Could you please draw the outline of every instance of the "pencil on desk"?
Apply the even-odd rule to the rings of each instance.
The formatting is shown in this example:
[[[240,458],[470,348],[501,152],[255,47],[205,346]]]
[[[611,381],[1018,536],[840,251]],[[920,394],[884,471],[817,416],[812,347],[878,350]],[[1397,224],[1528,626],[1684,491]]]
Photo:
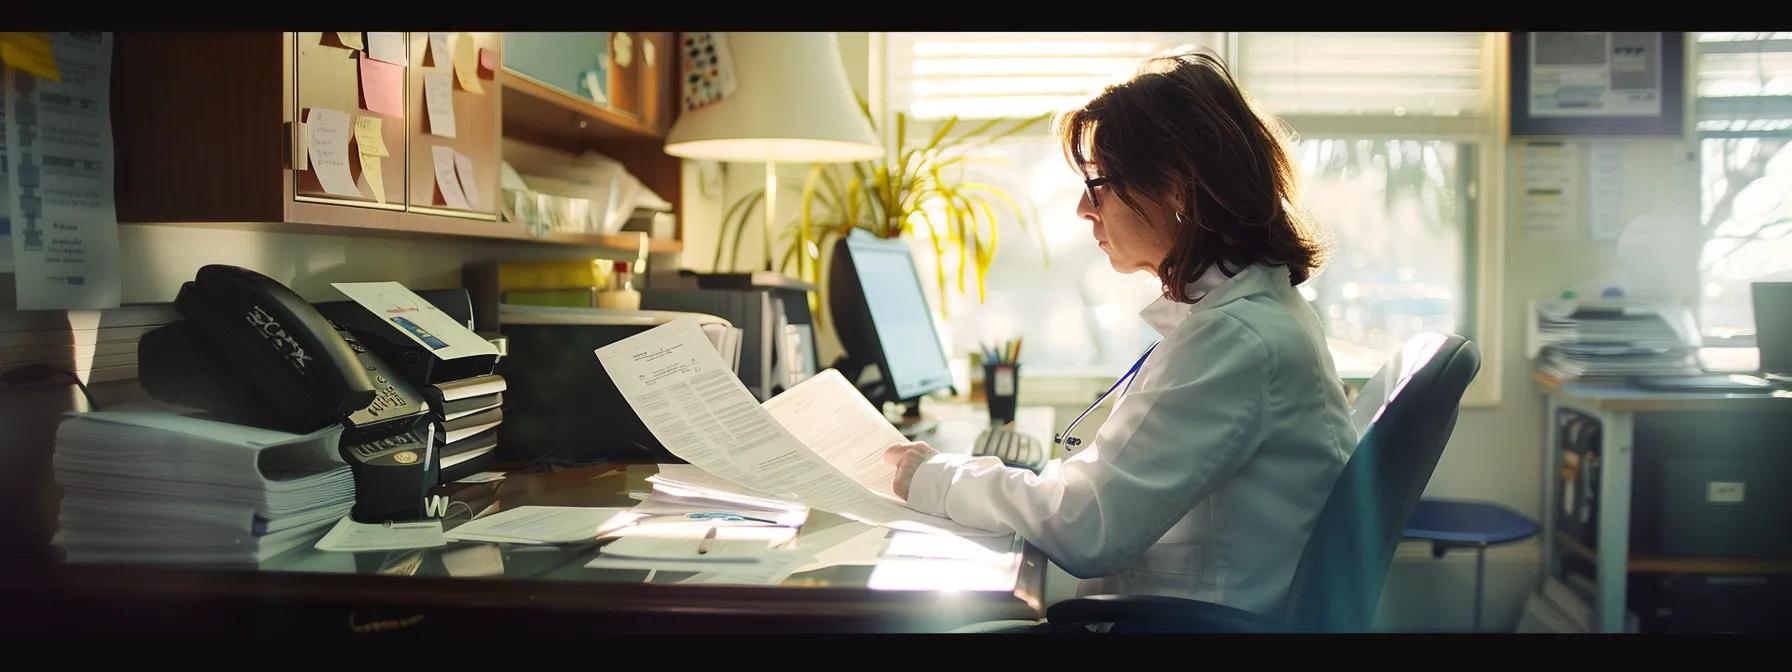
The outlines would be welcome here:
[[[717,527],[711,526],[708,530],[698,546],[697,553],[701,555],[706,554],[711,550],[711,545],[717,536]]]

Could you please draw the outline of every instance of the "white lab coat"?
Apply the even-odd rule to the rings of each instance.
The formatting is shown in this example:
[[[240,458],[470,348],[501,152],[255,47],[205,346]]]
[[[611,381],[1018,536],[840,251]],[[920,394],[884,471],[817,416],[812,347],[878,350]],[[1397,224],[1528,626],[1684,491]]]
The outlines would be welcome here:
[[[971,526],[1016,532],[1081,581],[1077,594],[1153,594],[1192,598],[1271,615],[1281,608],[1310,530],[1356,442],[1346,401],[1315,314],[1291,285],[1285,267],[1250,266],[1229,279],[1214,268],[1193,285],[1198,301],[1187,305],[1160,298],[1140,313],[1163,337],[1090,442],[1042,475],[1003,466],[996,457],[941,453],[920,466],[911,481],[908,506]]]

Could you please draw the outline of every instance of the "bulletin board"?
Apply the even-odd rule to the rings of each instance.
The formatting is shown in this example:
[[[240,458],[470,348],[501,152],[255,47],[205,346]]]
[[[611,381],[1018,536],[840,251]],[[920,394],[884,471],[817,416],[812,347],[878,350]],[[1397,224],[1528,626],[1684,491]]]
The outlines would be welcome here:
[[[406,67],[377,60],[369,64],[365,33],[301,32],[297,34],[297,55],[293,70],[296,109],[293,117],[302,123],[296,124],[294,156],[303,159],[300,170],[295,170],[295,199],[396,210],[406,208],[406,120],[403,114],[385,114],[371,110],[369,105],[401,113],[405,90],[386,91],[387,99],[395,93],[401,105],[397,110],[370,101],[368,96],[380,93],[363,87],[363,75],[376,71],[390,78],[395,71],[401,85]],[[330,139],[333,146],[339,140],[343,145],[329,150],[345,155],[354,193],[331,193],[319,172],[328,168],[311,165],[307,131],[314,108],[344,113],[349,124],[346,137]],[[356,118],[378,119],[378,135],[384,142],[384,158],[355,140],[354,125]],[[377,172],[382,190],[374,188],[369,177]],[[379,160],[371,172],[366,162]]]
[[[449,57],[437,57],[429,32],[410,33],[411,68],[407,76],[407,110],[411,128],[408,184],[412,211],[496,221],[500,188],[501,103],[502,35],[494,32],[454,32],[435,34],[448,45]],[[446,79],[453,117],[454,137],[446,137],[431,125],[432,117],[426,89],[430,78]],[[453,170],[437,174],[436,158],[438,146],[464,157]],[[466,204],[452,203],[443,188],[443,181],[455,182],[448,187],[461,190]],[[466,66],[480,91],[469,90],[454,69]],[[471,60],[458,67],[452,60],[470,46]]]
[[[1681,137],[1684,133],[1684,90],[1685,54],[1683,32],[1513,32],[1510,47],[1510,134],[1514,136],[1628,136]]]

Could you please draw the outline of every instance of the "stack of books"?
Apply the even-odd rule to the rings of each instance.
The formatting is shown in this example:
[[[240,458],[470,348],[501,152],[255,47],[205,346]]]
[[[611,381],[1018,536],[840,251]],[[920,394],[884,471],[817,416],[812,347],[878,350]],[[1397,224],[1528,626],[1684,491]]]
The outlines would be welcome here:
[[[312,542],[352,509],[355,494],[352,474],[338,453],[341,425],[301,435],[206,419],[190,409],[146,401],[103,411],[71,415],[58,426],[53,464],[55,480],[64,490],[54,542],[71,562],[255,564]]]
[[[1690,311],[1635,303],[1555,301],[1535,303],[1530,315],[1529,350],[1540,373],[1562,381],[1620,380],[1635,375],[1692,375],[1701,372],[1696,358],[1697,332],[1691,321]]]
[[[441,483],[450,483],[483,471],[493,461],[498,439],[498,427],[502,420],[502,394],[506,387],[504,379],[495,373],[470,378],[424,385],[420,389],[439,425],[436,432],[438,463]]]

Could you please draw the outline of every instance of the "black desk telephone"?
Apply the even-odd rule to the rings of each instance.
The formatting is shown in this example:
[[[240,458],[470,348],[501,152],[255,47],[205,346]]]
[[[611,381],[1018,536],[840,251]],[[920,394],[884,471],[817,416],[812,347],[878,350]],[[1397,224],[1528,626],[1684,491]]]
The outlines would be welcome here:
[[[424,398],[391,367],[283,284],[246,268],[208,264],[180,289],[174,306],[185,320],[145,333],[139,347],[140,380],[146,392],[159,400],[203,409],[241,423],[306,434],[337,422],[345,425],[339,450],[354,474],[356,498],[352,519],[365,523],[425,518],[426,500],[432,482],[434,427]]]

